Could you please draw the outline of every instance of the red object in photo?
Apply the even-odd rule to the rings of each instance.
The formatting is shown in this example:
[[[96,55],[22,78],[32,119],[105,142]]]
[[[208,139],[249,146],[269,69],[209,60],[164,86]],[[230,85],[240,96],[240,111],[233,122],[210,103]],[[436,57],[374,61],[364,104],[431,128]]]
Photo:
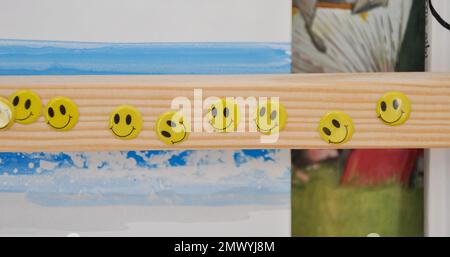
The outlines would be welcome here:
[[[389,182],[399,182],[405,184],[407,183],[416,165],[417,159],[423,151],[422,149],[358,149],[352,151],[349,156],[343,175],[341,179],[341,184],[366,185],[374,185]]]

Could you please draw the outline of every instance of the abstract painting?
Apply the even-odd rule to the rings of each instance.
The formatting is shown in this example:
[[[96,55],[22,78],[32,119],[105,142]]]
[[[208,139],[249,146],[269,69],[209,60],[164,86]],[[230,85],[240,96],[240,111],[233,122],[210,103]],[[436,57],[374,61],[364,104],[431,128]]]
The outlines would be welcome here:
[[[218,150],[83,152],[60,152],[50,153],[39,149],[33,153],[0,153],[0,235],[225,235],[290,235],[290,152],[286,150]],[[33,75],[59,76],[64,75],[231,74],[289,73],[291,68],[290,53],[290,24],[291,2],[286,0],[211,1],[189,0],[74,1],[43,0],[31,1],[3,1],[0,13],[0,43],[0,75],[28,76]]]

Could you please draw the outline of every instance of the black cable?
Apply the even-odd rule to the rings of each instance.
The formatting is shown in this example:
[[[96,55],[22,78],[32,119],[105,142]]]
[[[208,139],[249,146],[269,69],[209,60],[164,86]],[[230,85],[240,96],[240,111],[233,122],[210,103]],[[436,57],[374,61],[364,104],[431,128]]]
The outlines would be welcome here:
[[[435,19],[445,28],[448,30],[450,30],[450,24],[445,21],[437,12],[433,6],[432,4],[432,0],[429,0],[429,4],[430,10]]]

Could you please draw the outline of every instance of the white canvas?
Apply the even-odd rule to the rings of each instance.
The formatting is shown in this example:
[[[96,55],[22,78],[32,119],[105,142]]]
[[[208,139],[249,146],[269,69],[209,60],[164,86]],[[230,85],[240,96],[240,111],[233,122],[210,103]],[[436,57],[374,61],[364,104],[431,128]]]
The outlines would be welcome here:
[[[288,150],[242,150],[230,151],[140,151],[85,153],[0,153],[0,235],[83,235],[167,235],[290,236],[290,154]],[[291,0],[134,0],[127,1],[111,0],[39,0],[35,1],[5,0],[0,5],[0,75],[14,75],[18,76],[39,75],[57,76],[64,75],[215,74],[290,73]]]

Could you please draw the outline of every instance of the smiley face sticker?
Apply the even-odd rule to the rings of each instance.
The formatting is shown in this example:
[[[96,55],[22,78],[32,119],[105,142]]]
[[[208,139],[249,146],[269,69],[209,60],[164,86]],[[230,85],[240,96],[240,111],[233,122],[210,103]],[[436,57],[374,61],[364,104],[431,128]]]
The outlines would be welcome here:
[[[53,129],[60,131],[67,131],[73,128],[77,124],[79,116],[78,111],[77,105],[70,99],[65,97],[57,97],[50,100],[47,104],[45,108],[45,119],[47,124]]]
[[[0,97],[0,131],[5,130],[11,127],[14,123],[16,114],[15,115],[15,110],[14,108],[8,100],[2,97]]]
[[[208,110],[207,117],[209,123],[216,132],[231,132],[236,131],[240,118],[239,109],[237,105],[234,100],[224,98],[219,101],[211,105]]]
[[[109,128],[113,135],[120,139],[126,140],[133,139],[137,137],[141,131],[143,123],[142,115],[137,109],[132,106],[128,105],[123,105],[118,107],[110,113]]]
[[[190,127],[179,112],[170,111],[165,113],[164,113],[159,116],[156,122],[156,127],[155,131],[160,140],[167,144],[171,145],[180,143],[187,139],[188,135],[189,135]]]
[[[15,122],[22,124],[30,124],[38,120],[41,115],[42,111],[42,103],[40,98],[37,94],[32,91],[28,90],[19,90],[10,96],[10,101],[14,107],[16,112],[16,117]]]
[[[354,126],[352,120],[346,113],[339,111],[331,111],[324,115],[320,120],[318,129],[320,134],[324,141],[330,144],[342,144],[347,142],[352,137],[354,130]]]
[[[271,101],[267,101],[258,104],[257,110],[255,114],[256,116],[255,121],[257,129],[260,132],[268,135],[277,133],[285,128],[286,120],[287,120],[287,116],[284,105],[278,102]]]
[[[377,117],[386,125],[395,126],[403,124],[409,118],[411,110],[411,104],[407,96],[400,92],[395,91],[391,91],[386,93],[378,100],[376,110]]]

